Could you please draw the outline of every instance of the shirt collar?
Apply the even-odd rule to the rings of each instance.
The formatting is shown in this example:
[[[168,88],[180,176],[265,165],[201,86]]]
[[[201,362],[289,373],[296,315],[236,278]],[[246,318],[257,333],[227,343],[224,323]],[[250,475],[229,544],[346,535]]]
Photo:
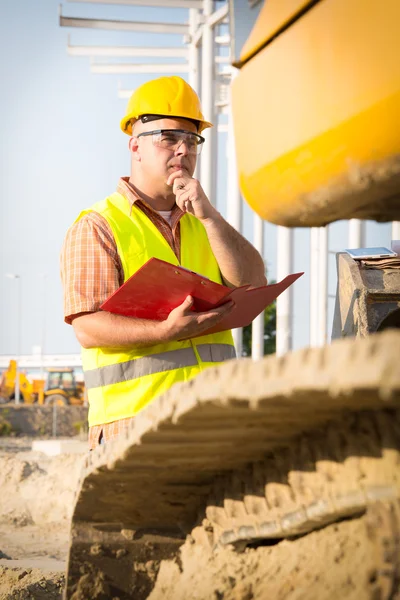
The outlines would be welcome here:
[[[138,195],[129,182],[129,177],[121,177],[118,182],[117,188],[117,192],[121,194],[128,200],[130,207],[130,214],[131,214],[133,205],[137,202],[139,202],[158,215],[158,211],[157,211]],[[174,221],[178,221],[184,214],[176,203],[172,208],[172,214],[174,217]]]

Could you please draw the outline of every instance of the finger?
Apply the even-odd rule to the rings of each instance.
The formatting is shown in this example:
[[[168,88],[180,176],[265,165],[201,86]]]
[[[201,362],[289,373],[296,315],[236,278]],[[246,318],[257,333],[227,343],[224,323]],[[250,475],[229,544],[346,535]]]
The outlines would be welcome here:
[[[210,328],[221,321],[222,321],[225,315],[220,313],[214,313],[213,311],[213,313],[205,315],[201,315],[197,320],[197,324],[200,328],[200,330],[206,330]]]
[[[193,212],[193,208],[191,204],[191,203],[196,201],[198,199],[193,197],[193,193],[189,190],[185,191],[186,190],[181,190],[183,191],[178,192],[176,196],[176,203],[182,211],[186,211],[194,213]]]
[[[168,179],[167,180],[167,185],[173,185],[174,181],[178,178],[183,178],[185,175],[185,171],[182,169],[175,171],[169,175]]]
[[[228,302],[222,305],[215,310],[219,311],[221,314],[225,314],[231,312],[235,307],[236,306],[234,301],[233,300],[229,300]]]
[[[189,295],[190,296],[187,296],[181,305],[181,309],[182,308],[184,313],[186,312],[190,312],[194,302],[193,297]]]
[[[188,189],[188,181],[183,178],[176,178],[174,182],[172,188],[173,186],[173,192],[176,196],[177,195]]]
[[[189,199],[188,201],[185,201],[185,208],[186,212],[190,214],[195,216],[195,211],[193,207],[192,203]]]
[[[167,185],[172,185],[174,181],[176,178],[181,176],[183,172],[179,171],[175,171],[169,175],[167,179]]]
[[[180,189],[176,195],[176,200],[177,204],[178,202],[183,203],[189,201],[194,201],[194,195],[192,191],[185,189],[181,190]]]
[[[188,201],[180,198],[177,195],[176,199],[176,203],[179,208],[184,212],[186,212],[188,203]]]
[[[219,317],[225,316],[231,312],[234,309],[235,305],[234,301],[230,300],[230,301],[214,309],[200,313],[203,321],[204,319],[209,320],[215,319],[219,320]]]

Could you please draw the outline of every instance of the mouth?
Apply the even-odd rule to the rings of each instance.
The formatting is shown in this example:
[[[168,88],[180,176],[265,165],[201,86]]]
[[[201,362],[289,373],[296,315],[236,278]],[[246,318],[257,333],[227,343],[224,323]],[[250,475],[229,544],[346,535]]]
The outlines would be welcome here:
[[[186,167],[183,165],[171,165],[169,168],[172,170],[176,171],[183,170],[188,171],[187,167]]]

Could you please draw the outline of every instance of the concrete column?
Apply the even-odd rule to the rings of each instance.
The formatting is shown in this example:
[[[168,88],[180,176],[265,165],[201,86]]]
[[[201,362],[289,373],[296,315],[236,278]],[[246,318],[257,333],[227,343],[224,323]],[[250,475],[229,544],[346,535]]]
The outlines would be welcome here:
[[[392,223],[392,231],[391,236],[392,240],[400,240],[400,221],[395,221],[393,222]]]
[[[189,9],[189,40],[190,38],[189,47],[189,83],[198,94],[200,93],[200,74],[199,70],[200,64],[200,54],[198,46],[194,43],[194,36],[199,25],[199,18],[200,12],[196,9]]]
[[[252,350],[251,355],[253,360],[260,360],[264,355],[264,311],[252,322]],[[264,221],[254,212],[254,235],[254,246],[263,257],[264,229]]]
[[[319,228],[315,227],[310,229],[310,346],[314,347],[318,346],[319,338],[318,334],[319,318],[318,314],[319,302],[319,249],[320,239]]]
[[[277,320],[276,343],[276,354],[280,356],[288,352],[292,349],[292,287],[291,287],[277,298],[276,311]],[[293,272],[293,239],[294,233],[292,229],[286,227],[278,226],[277,229],[277,280],[280,281],[289,274]]]
[[[215,111],[215,72],[213,27],[205,22],[203,26],[202,47],[202,63],[201,94],[202,108],[205,119],[217,125]],[[215,158],[216,136],[216,127],[205,129],[203,135],[206,139],[201,157],[200,172],[201,175],[200,180],[205,193],[213,205],[216,205],[215,190]],[[214,4],[213,0],[203,0],[203,14],[205,21],[212,13]]]
[[[328,286],[328,259],[329,233],[328,226],[319,228],[319,273],[318,278],[319,282],[318,309],[318,345],[323,346],[327,343],[327,330]]]
[[[349,219],[348,234],[348,248],[361,248],[365,246],[365,221],[357,219]]]
[[[231,110],[229,105],[228,118],[228,128],[226,152],[227,158],[227,220],[237,231],[241,232],[242,226],[242,201],[239,186],[236,157],[234,134]],[[243,332],[241,327],[232,331],[236,350],[238,358],[242,357],[243,343]]]

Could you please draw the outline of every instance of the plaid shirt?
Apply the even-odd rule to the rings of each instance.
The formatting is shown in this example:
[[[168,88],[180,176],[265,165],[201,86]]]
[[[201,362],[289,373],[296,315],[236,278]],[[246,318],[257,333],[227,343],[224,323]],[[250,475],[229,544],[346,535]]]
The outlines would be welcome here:
[[[124,283],[124,276],[122,266],[111,229],[107,222],[99,213],[90,212],[69,228],[62,247],[60,261],[61,275],[64,291],[64,318],[67,323],[72,323],[73,318],[83,313],[98,311],[101,304]],[[116,191],[128,198],[131,207],[135,205],[140,208],[166,239],[179,261],[181,240],[179,220],[184,214],[176,204],[173,208],[171,215],[171,227],[159,213],[137,195],[130,185],[128,178],[120,178]],[[133,417],[106,424],[93,426],[89,430],[89,445],[91,450],[97,446],[101,437],[107,442],[120,436],[130,425]]]

